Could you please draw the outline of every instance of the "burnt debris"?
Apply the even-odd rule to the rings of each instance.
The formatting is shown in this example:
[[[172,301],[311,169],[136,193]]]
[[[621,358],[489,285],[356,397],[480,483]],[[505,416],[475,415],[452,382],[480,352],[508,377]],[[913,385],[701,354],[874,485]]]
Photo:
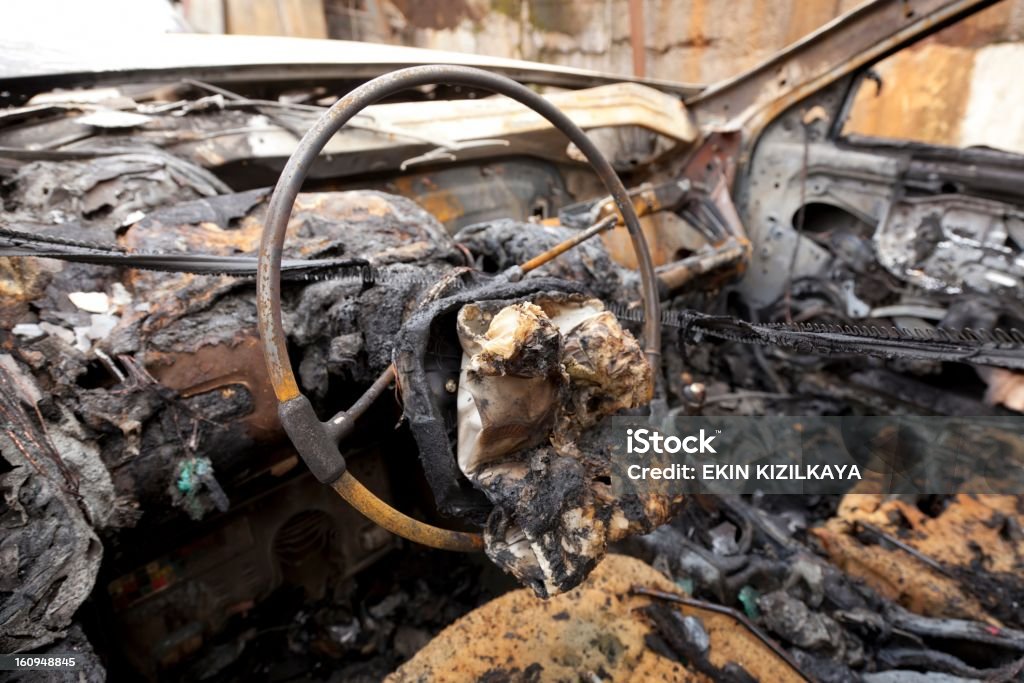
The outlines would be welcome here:
[[[667,680],[890,682],[925,680],[1018,681],[1024,671],[1024,512],[1020,496],[949,492],[941,495],[672,496],[612,489],[611,416],[647,411],[657,420],[686,416],[1017,415],[1023,406],[1019,332],[1024,316],[1019,300],[1021,213],[1002,195],[977,202],[948,192],[913,159],[848,173],[821,120],[802,121],[789,109],[767,126],[749,160],[738,155],[738,133],[697,134],[679,98],[634,84],[600,92],[567,90],[553,97],[570,109],[591,106],[599,95],[640,104],[640,123],[595,125],[596,139],[635,187],[616,204],[542,119],[512,131],[515,110],[489,110],[476,89],[416,91],[416,102],[388,102],[331,140],[314,162],[287,224],[282,310],[288,360],[320,420],[338,413],[376,382],[375,403],[339,433],[347,470],[385,503],[413,518],[472,536],[487,552],[470,558],[413,548],[366,519],[311,476],[285,437],[260,345],[253,271],[273,184],[300,134],[322,114],[322,90],[264,100],[278,85],[242,85],[245,95],[184,81],[104,104],[29,105],[0,119],[3,237],[44,236],[54,248],[153,257],[129,268],[78,261],[0,256],[0,652],[80,652],[85,679],[210,680],[359,680],[444,678],[449,670],[487,681],[663,676]],[[641,217],[660,287],[663,333],[646,339],[638,262],[621,224],[525,274],[521,265],[580,233],[598,216],[616,223],[628,198]],[[493,136],[435,135],[421,105],[457,120],[475,112]],[[975,465],[1022,459],[1019,440],[1006,439],[990,452],[970,453]],[[202,273],[165,268],[196,253],[211,257]],[[639,157],[620,127],[654,141]],[[874,177],[876,167],[910,168],[905,176]],[[452,650],[477,658],[452,664]]]

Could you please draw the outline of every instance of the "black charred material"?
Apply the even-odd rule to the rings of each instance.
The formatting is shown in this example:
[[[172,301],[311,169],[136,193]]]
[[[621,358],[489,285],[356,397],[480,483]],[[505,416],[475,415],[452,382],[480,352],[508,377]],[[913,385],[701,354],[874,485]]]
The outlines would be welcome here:
[[[79,431],[76,438],[83,448],[96,448],[117,494],[109,506],[118,526],[131,526],[139,519],[148,528],[176,513],[167,492],[182,458],[209,458],[216,478],[232,499],[232,488],[282,455],[276,448],[283,436],[259,351],[251,280],[123,269],[101,266],[0,258],[0,270],[20,287],[0,303],[0,338],[24,364],[50,410],[42,413],[52,434],[63,417]],[[291,224],[296,233],[286,255],[296,258],[367,257],[396,277],[368,286],[351,278],[288,284],[285,291],[290,346],[297,357],[304,391],[325,415],[338,409],[389,367],[395,334],[425,289],[463,257],[443,229],[426,211],[407,199],[373,191],[303,194],[298,200]],[[252,252],[263,220],[265,191],[198,199],[152,211],[121,234],[117,243],[131,251],[195,252],[219,255]],[[90,313],[77,309],[67,296],[75,291],[112,293],[122,286],[130,299],[107,316],[116,326],[84,352],[75,347],[73,328],[90,325]],[[8,331],[19,324],[43,325],[40,337],[11,336]],[[68,229],[61,236],[90,241],[103,230]]]
[[[767,629],[794,646],[851,665],[862,665],[864,657],[863,646],[857,638],[847,632],[833,619],[827,615],[810,609],[805,603],[782,590],[778,590],[762,596],[757,602]]]
[[[92,590],[102,555],[102,546],[93,527],[107,524],[112,495],[110,481],[94,450],[90,452],[81,444],[75,446],[65,431],[68,421],[50,427],[50,433],[42,417],[41,397],[24,368],[7,355],[0,355],[0,486],[5,502],[0,511],[0,651],[10,653],[35,649],[62,637],[76,611]],[[53,439],[70,446],[61,453]]]
[[[487,522],[488,556],[500,567],[514,567],[521,563],[512,547],[503,541],[513,529],[521,532],[539,548],[533,550],[545,558],[547,574],[537,565],[529,575],[521,570],[520,580],[527,585],[540,597],[549,597],[548,581],[561,593],[574,588],[592,571],[602,556],[571,552],[565,549],[580,547],[596,525],[609,525],[613,511],[610,506],[595,507],[591,478],[583,464],[574,458],[562,456],[548,446],[541,446],[531,451],[525,461],[529,463],[529,472],[521,479],[498,475],[487,483],[488,493],[496,504]],[[567,528],[563,521],[564,513],[573,510],[595,510],[594,520],[577,528]]]
[[[828,497],[768,496],[756,503],[740,496],[708,496],[690,500],[674,523],[630,544],[645,559],[692,583],[692,598],[634,587],[635,592],[693,607],[732,615],[799,672],[822,683],[852,683],[868,672],[922,671],[989,680],[1016,681],[1024,665],[1024,633],[1015,628],[962,619],[921,616],[881,596],[811,550],[801,529],[835,513]],[[734,547],[724,556],[715,550],[713,529],[727,521],[747,528]],[[749,574],[748,569],[769,560],[776,570]],[[744,574],[746,596],[728,587]],[[1014,591],[1002,593],[1012,605]],[[684,529],[691,532],[684,542]]]
[[[232,192],[229,188],[212,173],[191,162],[159,150],[152,150],[104,154],[83,161],[74,157],[31,162],[19,168],[13,179],[7,209],[13,219],[37,220],[44,216],[58,216],[63,219],[57,231],[67,233],[86,227],[119,229],[131,222],[132,214],[177,202]]]
[[[709,638],[700,621],[692,616],[685,617],[676,610],[665,605],[655,602],[644,609],[644,613],[651,621],[657,634],[677,660],[691,667],[715,681],[723,683],[758,683],[741,665],[730,663],[723,667],[717,667],[709,660]]]
[[[4,672],[9,674],[11,678],[4,678],[9,683],[55,683],[67,681],[78,683],[105,683],[110,680],[103,661],[95,651],[81,625],[74,623],[66,632],[65,636],[47,647],[31,653],[19,653],[45,657],[66,657],[70,655],[75,657],[74,673],[70,674],[54,670],[44,675],[37,671]]]
[[[879,665],[885,669],[910,669],[944,673],[971,679],[979,679],[992,683],[999,681],[1012,681],[1021,673],[1024,660],[1020,660],[998,668],[984,669],[976,668],[947,653],[924,648],[891,648],[879,652],[877,658]]]

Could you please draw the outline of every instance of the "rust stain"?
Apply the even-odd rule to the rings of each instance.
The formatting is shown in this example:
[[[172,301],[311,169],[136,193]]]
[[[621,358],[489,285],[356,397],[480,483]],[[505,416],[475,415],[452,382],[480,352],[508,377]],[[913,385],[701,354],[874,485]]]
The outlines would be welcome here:
[[[12,299],[20,303],[31,301],[39,297],[48,280],[47,275],[50,271],[60,269],[59,265],[48,267],[46,262],[35,259],[0,257],[0,296],[4,297],[4,306],[10,304]]]
[[[1019,40],[1020,25],[1014,26],[1014,18],[1024,6],[1019,0],[1016,2],[999,2],[959,22],[953,24],[924,40],[954,46],[981,47],[998,42]]]
[[[843,500],[835,517],[824,525],[811,531],[834,563],[852,576],[862,579],[881,594],[918,613],[928,616],[975,619],[999,626],[1001,622],[992,613],[998,606],[993,589],[1005,578],[1012,584],[1024,568],[1024,540],[1004,532],[1005,519],[1019,525],[1022,516],[1017,495],[957,495],[950,498],[939,513],[928,514],[916,506],[897,499],[889,500],[874,494],[848,494]],[[918,556],[878,539],[867,543],[866,524],[911,548]],[[971,578],[976,566],[981,566],[994,583],[985,587],[982,594],[972,589],[976,582]]]
[[[421,179],[415,178],[403,177],[394,181],[393,188],[396,193],[415,201],[436,218],[443,224],[447,225],[464,215],[465,210],[461,202],[455,194],[444,188],[432,185],[427,177]]]
[[[851,536],[825,528],[816,528],[810,532],[821,544],[832,562],[848,575],[862,580],[881,595],[916,613],[932,617],[964,618],[999,624],[988,616],[978,601],[963,594],[956,581],[930,570],[914,558],[898,550],[888,550],[878,545],[865,546]]]
[[[623,225],[617,227],[601,235],[601,239],[613,260],[624,267],[636,269],[637,265],[636,257],[628,231]],[[652,216],[642,216],[640,222],[643,232],[647,240],[652,259],[655,266],[663,265],[670,260],[666,241],[669,237],[664,230],[659,229],[661,223]]]
[[[689,18],[689,40],[695,45],[692,49],[685,51],[684,80],[694,82],[702,82],[703,78],[702,62],[706,53],[709,42],[704,34],[705,30],[706,8],[705,0],[692,0]]]
[[[245,387],[252,397],[253,410],[242,419],[249,434],[254,440],[264,442],[280,438],[282,432],[277,412],[277,402],[268,378],[259,340],[254,329],[246,329],[234,343],[202,346],[193,352],[169,352],[147,351],[147,369],[160,384],[175,390],[184,398],[215,391],[227,392],[228,397],[239,386]]]
[[[893,139],[904,139],[954,146],[958,145],[960,124],[967,106],[975,53],[971,49],[931,43],[899,52],[876,65],[875,70],[882,78],[882,88],[880,94],[874,82],[865,80],[856,93],[850,115],[843,128],[843,135],[852,134]]]
[[[413,27],[422,29],[441,30],[457,28],[464,19],[468,18],[474,21],[479,21],[482,17],[482,13],[466,0],[393,0],[393,5]]]

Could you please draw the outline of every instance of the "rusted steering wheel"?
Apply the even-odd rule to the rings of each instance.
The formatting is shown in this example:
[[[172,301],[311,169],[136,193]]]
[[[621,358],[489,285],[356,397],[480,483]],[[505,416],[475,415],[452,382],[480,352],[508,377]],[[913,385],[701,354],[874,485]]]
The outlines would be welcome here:
[[[644,352],[656,373],[660,365],[660,325],[658,292],[650,254],[635,211],[625,188],[608,161],[580,128],[552,104],[533,91],[508,78],[477,69],[447,65],[409,67],[373,79],[340,98],[303,137],[282,172],[271,197],[260,244],[257,281],[257,307],[260,336],[270,379],[279,404],[280,421],[300,456],[319,480],[329,485],[360,512],[384,528],[411,541],[436,548],[459,551],[478,551],[484,547],[481,535],[444,529],[410,518],[379,499],[346,470],[346,465],[338,444],[356,420],[395,377],[390,367],[349,411],[343,411],[326,422],[319,421],[309,400],[300,392],[288,356],[281,314],[280,273],[284,238],[294,202],[312,164],[327,143],[358,111],[388,96],[413,87],[445,83],[481,89],[509,96],[541,115],[567,136],[589,162],[614,200],[628,230],[640,269],[645,319],[643,331]]]

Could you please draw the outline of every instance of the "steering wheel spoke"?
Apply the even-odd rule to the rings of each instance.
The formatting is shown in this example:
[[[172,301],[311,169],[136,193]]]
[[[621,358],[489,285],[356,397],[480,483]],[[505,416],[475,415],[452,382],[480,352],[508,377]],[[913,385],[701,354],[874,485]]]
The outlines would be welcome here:
[[[335,444],[339,444],[351,434],[359,417],[363,415],[366,411],[380,396],[396,378],[395,370],[393,365],[389,365],[387,369],[382,373],[364,393],[349,409],[340,411],[323,424]]]

